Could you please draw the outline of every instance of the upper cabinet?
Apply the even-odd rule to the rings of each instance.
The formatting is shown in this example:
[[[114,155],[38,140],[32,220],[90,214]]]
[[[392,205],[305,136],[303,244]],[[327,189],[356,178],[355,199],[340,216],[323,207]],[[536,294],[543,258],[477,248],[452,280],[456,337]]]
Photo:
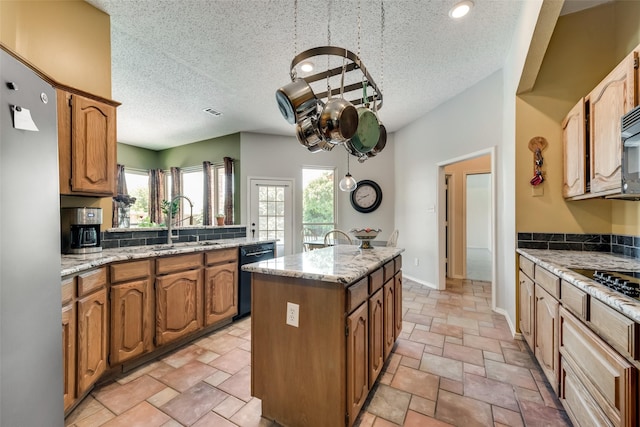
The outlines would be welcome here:
[[[621,133],[621,117],[638,104],[638,57],[640,46],[638,46],[583,99],[571,109],[563,121],[564,167],[563,197],[571,199],[578,199],[616,195],[621,193],[621,170],[622,156]]]
[[[114,196],[116,191],[116,108],[119,104],[111,101],[85,96],[59,88],[57,92],[58,112],[58,134],[60,173],[60,195]]]

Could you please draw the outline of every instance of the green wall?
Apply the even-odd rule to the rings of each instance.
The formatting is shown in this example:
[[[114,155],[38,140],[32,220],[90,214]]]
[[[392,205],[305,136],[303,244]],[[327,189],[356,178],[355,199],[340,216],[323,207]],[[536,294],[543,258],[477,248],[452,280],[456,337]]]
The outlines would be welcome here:
[[[559,17],[532,91],[519,95],[516,104],[516,227],[517,231],[572,233],[590,233],[640,235],[640,202],[630,201],[596,199],[577,201],[565,201],[562,196],[563,166],[562,132],[561,121],[580,98],[586,95],[630,52],[640,44],[640,1],[629,1],[619,0],[579,12]],[[528,182],[532,174],[533,154],[528,148],[528,141],[534,136],[544,136],[550,144],[543,153],[544,161],[543,170],[547,179],[541,186],[542,192],[534,195]]]
[[[138,169],[149,169],[156,168],[168,170],[171,166],[183,168],[194,166],[201,166],[203,161],[209,161],[213,163],[222,162],[224,157],[234,158],[235,175],[234,190],[234,198],[235,214],[234,223],[238,224],[241,218],[240,211],[240,133],[196,142],[163,150],[156,151],[119,143],[117,149],[117,161],[126,167]]]

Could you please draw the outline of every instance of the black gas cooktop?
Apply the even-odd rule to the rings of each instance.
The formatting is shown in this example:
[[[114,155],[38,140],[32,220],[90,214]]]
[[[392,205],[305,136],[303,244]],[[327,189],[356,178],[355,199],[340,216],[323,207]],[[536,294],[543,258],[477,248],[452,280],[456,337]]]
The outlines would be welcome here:
[[[623,294],[632,298],[640,300],[640,272],[602,270],[584,269],[570,269],[605,286],[615,291]]]

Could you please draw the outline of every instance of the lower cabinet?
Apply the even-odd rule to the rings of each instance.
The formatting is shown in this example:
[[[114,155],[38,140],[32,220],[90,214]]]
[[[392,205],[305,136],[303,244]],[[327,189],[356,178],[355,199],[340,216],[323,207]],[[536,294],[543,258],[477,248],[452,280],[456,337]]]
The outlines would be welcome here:
[[[637,369],[564,308],[560,308],[560,353],[562,357],[562,385],[560,397],[574,423],[578,425],[593,425],[636,426],[637,409],[635,403],[637,388]],[[575,396],[581,390],[583,397]]]
[[[205,263],[207,266],[204,271],[204,325],[208,326],[233,317],[238,313],[238,276],[237,249],[231,250],[223,250],[212,252],[205,254]]]
[[[121,363],[149,351],[153,348],[154,319],[153,312],[153,292],[151,276],[151,262],[147,260],[137,261],[110,265],[111,281],[110,298],[111,296],[110,364]]]
[[[76,395],[76,308],[74,299],[75,295],[75,278],[70,278],[62,282],[62,347],[63,355],[62,359],[63,363],[63,394],[64,410],[66,410],[75,402]]]
[[[395,322],[394,318],[395,306],[395,284],[394,280],[389,280],[383,287],[383,297],[384,301],[383,305],[384,309],[384,356],[385,360],[388,358],[395,342]]]
[[[77,366],[78,370],[77,383],[77,395],[80,396],[94,384],[106,370],[107,366],[108,347],[107,343],[108,337],[108,317],[107,290],[105,286],[94,292],[77,300]]]
[[[197,269],[156,277],[156,345],[163,345],[196,331],[202,327],[203,323],[202,296],[202,270]]]
[[[353,424],[363,405],[368,395],[369,389],[369,340],[368,342],[369,330],[368,303],[363,303],[347,317],[347,326],[349,333],[347,337],[347,408],[349,416],[349,425]]]
[[[396,273],[394,276],[394,317],[395,327],[394,336],[396,340],[399,338],[402,331],[402,319],[403,315],[402,302],[402,274],[399,270],[401,267],[401,259],[397,258],[395,261],[397,265],[396,266]]]
[[[368,305],[369,329],[369,388],[372,387],[380,373],[384,364],[384,319],[383,296],[383,290],[379,289],[369,298]]]
[[[537,285],[535,287],[535,320],[536,328],[534,353],[552,388],[557,394],[558,388],[558,377],[559,373],[558,366],[558,314],[559,302],[541,287]]]
[[[534,309],[535,305],[534,292],[534,283],[521,269],[519,272],[519,293],[520,297],[519,302],[519,325],[520,331],[530,348],[534,348],[533,336],[535,313]]]

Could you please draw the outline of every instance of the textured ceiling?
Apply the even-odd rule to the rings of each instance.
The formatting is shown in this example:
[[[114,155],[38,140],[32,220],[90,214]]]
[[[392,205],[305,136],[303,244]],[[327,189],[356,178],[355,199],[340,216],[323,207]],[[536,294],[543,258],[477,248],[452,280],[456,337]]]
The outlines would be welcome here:
[[[294,136],[296,130],[280,114],[274,96],[276,89],[290,82],[289,69],[294,54],[310,48],[328,44],[328,26],[332,45],[343,47],[357,53],[382,91],[385,103],[378,114],[390,133],[399,129],[501,68],[511,42],[523,0],[474,0],[475,6],[469,15],[457,22],[449,18],[448,11],[457,0],[385,0],[384,31],[381,38],[381,4],[379,0],[332,0],[318,1],[298,0],[296,37],[293,0],[163,0],[87,0],[111,16],[112,70],[112,98],[122,103],[118,110],[118,142],[154,149],[161,149],[244,131]],[[203,112],[206,107],[223,113],[218,118]],[[324,64],[315,65],[326,70],[326,60]]]

